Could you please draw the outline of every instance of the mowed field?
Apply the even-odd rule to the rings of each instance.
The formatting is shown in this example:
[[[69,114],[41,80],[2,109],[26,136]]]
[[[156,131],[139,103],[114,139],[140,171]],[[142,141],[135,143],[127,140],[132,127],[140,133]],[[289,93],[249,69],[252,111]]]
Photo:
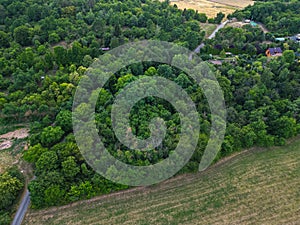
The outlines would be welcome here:
[[[65,224],[138,224],[142,225],[153,224],[232,224],[300,224],[300,139],[299,137],[286,146],[267,149],[254,149],[243,152],[233,157],[228,158],[212,166],[207,170],[201,173],[179,176],[154,186],[137,188],[100,197],[66,206],[37,211],[31,209],[25,219],[24,224],[36,225]]]
[[[245,8],[246,6],[254,4],[254,1],[250,0],[171,0],[171,5],[177,4],[176,5],[181,9],[185,9],[183,8],[198,10],[199,13],[205,13],[208,17],[209,18],[213,18],[215,17],[217,13],[222,12],[226,15],[227,15],[233,12],[237,9]]]

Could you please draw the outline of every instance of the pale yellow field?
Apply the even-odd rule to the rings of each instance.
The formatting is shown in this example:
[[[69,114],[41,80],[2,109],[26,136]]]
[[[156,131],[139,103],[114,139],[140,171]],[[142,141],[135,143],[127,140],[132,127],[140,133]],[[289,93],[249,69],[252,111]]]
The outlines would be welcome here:
[[[254,1],[248,0],[174,0],[169,4],[173,5],[175,4],[181,9],[185,9],[183,8],[198,10],[199,13],[204,13],[209,17],[207,18],[212,18],[216,16],[217,13],[222,12],[226,15],[227,15],[233,12],[237,9],[243,8],[249,5],[255,4],[254,3]]]

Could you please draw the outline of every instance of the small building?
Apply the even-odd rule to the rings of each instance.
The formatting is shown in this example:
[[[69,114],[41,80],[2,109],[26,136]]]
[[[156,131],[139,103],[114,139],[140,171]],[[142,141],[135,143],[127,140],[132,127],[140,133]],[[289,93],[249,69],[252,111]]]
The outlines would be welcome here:
[[[228,23],[229,22],[230,23],[237,22],[238,21],[236,17],[229,19]]]
[[[275,41],[280,41],[281,42],[285,41],[285,38],[283,37],[278,37],[280,38],[275,38]]]
[[[289,39],[295,42],[300,42],[300,34],[297,35],[293,36],[292,35]]]
[[[252,21],[249,19],[245,19],[244,22],[246,23],[250,23]]]
[[[100,49],[103,51],[107,51],[111,49],[108,47],[104,47]]]
[[[256,22],[252,21],[250,21],[250,25],[253,27],[257,27],[258,25]]]
[[[282,56],[282,49],[280,47],[276,47],[274,48],[270,48],[266,50],[266,53],[267,57]]]
[[[222,65],[222,61],[220,60],[211,60],[207,61],[214,65],[218,65],[218,66]]]

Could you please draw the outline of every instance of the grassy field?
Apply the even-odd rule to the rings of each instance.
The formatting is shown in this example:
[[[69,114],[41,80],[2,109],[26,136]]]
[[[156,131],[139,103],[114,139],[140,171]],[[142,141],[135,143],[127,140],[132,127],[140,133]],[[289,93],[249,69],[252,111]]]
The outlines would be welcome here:
[[[204,23],[200,23],[201,30],[204,30],[205,32],[205,36],[206,38],[210,36],[211,33],[212,35],[212,32],[216,29],[217,25],[215,24]]]
[[[144,224],[223,224],[300,224],[300,139],[298,138],[287,146],[268,149],[257,149],[249,150],[228,159],[223,160],[202,173],[179,176],[155,186],[142,188],[137,188],[76,203],[67,206],[38,211],[30,210],[25,219],[24,224],[75,224]]]
[[[2,151],[4,150],[0,151],[0,174],[2,173],[8,168],[12,165],[15,159],[14,158],[8,151]]]
[[[192,8],[190,9],[198,10],[199,13],[204,13],[210,18],[211,18],[215,17],[217,13],[222,12],[226,15],[227,15],[233,12],[237,9],[243,8],[249,5],[249,4],[253,4],[254,2],[250,0],[171,0],[171,5],[177,4],[178,8],[182,9],[186,8],[187,9]]]

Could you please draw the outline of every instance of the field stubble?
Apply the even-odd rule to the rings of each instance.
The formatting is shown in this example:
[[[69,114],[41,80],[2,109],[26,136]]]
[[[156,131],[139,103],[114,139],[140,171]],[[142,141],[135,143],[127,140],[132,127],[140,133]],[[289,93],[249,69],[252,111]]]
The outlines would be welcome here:
[[[249,150],[216,164],[204,172],[179,176],[154,186],[134,189],[108,195],[62,207],[53,208],[39,211],[31,210],[24,221],[28,224],[158,224],[283,224],[300,222],[300,138],[287,146],[268,149],[255,149]]]
[[[217,13],[222,12],[226,15],[227,15],[233,12],[237,9],[240,9],[246,7],[246,6],[254,4],[254,1],[248,0],[171,0],[171,5],[172,5],[176,4],[178,8],[182,9],[186,8],[187,9],[191,9],[198,10],[199,13],[205,13],[208,17],[209,18],[213,18],[215,17]]]

